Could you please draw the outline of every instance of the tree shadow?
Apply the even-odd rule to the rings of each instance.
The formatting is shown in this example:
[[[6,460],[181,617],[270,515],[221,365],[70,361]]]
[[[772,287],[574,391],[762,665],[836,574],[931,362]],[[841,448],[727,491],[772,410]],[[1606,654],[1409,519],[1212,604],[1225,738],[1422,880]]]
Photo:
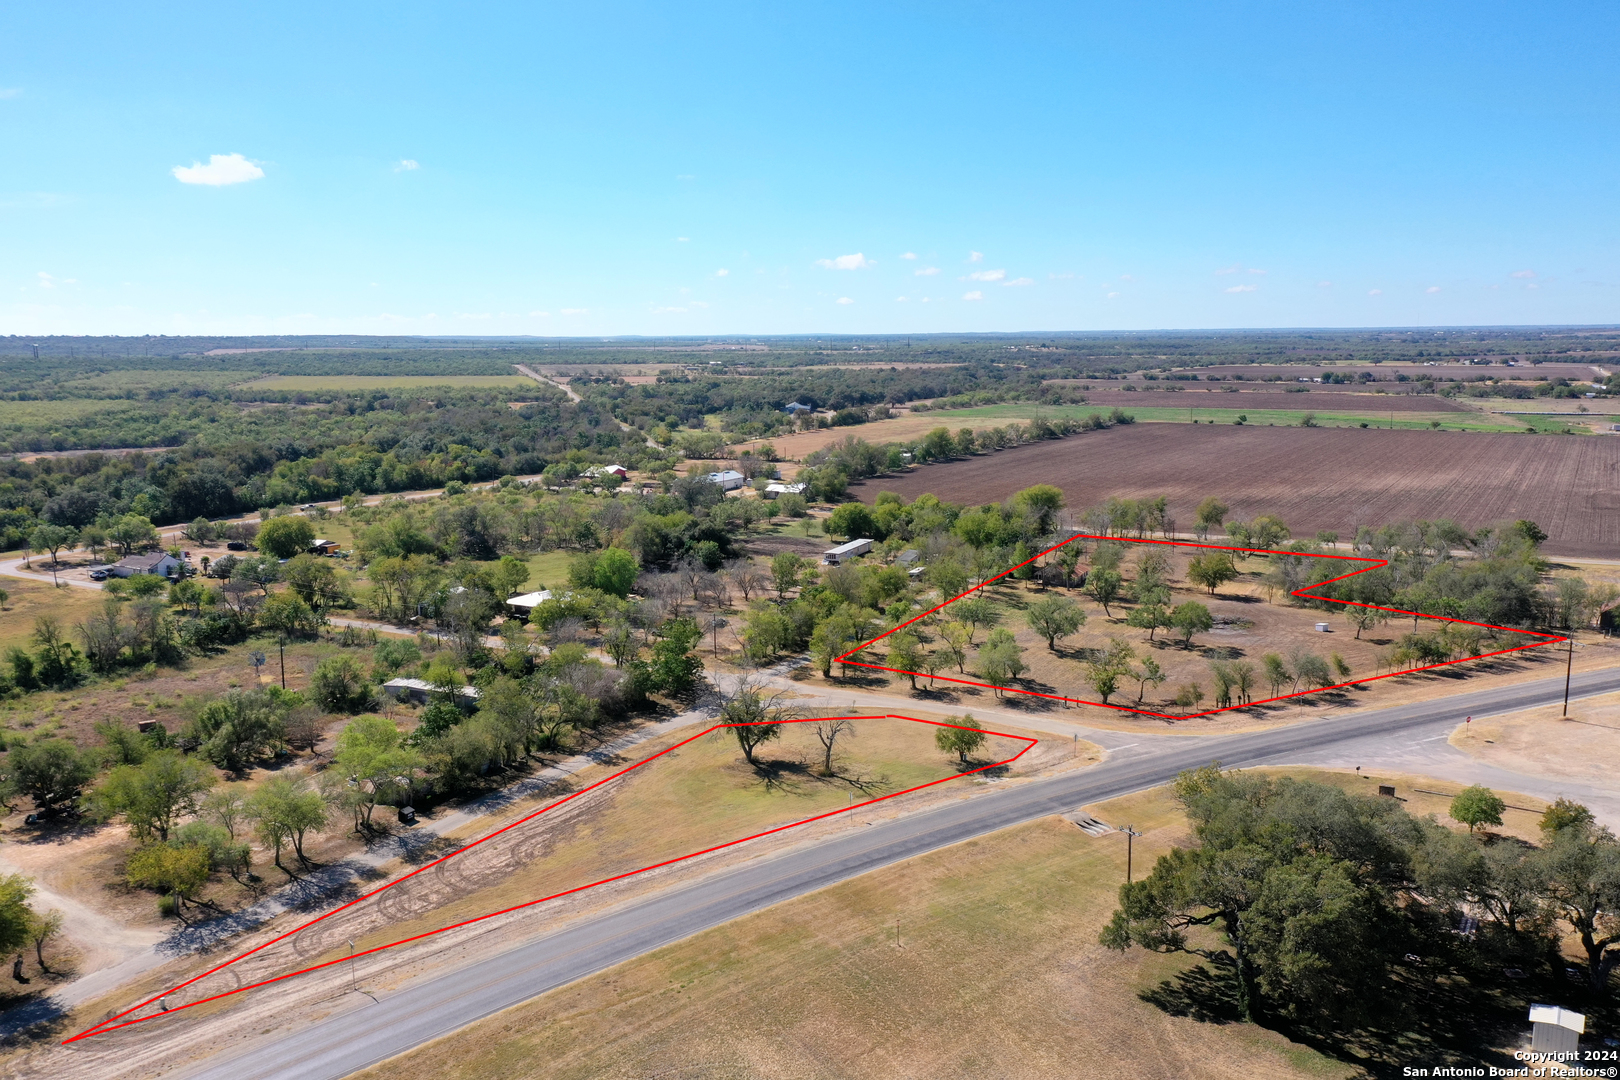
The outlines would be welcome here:
[[[1236,990],[1236,965],[1231,955],[1223,951],[1161,983],[1157,986],[1139,993],[1138,998],[1170,1015],[1208,1023],[1227,1024],[1242,1021],[1242,1015]]]

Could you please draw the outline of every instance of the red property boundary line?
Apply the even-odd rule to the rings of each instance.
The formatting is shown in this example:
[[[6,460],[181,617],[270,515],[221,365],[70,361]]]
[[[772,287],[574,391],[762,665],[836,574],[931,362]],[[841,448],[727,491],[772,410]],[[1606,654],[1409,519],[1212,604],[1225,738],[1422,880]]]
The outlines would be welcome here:
[[[1567,641],[1566,636],[1508,627],[1357,602],[1310,595],[1308,591],[1389,565],[1388,560],[1357,556],[1274,551],[1216,545],[1188,541],[1137,539],[1078,533],[989,579],[835,658],[833,662],[870,669],[1029,696],[1078,705],[1087,705],[1166,720],[1194,719],[1320,693]],[[1291,590],[1290,595],[1392,613],[1401,616],[1423,618],[1530,636],[1543,640],[1457,659],[1282,695],[1243,704],[1178,715],[1011,687],[1000,687],[965,679],[939,676],[846,659],[902,629],[994,583],[1067,544],[1084,539],[1268,555],[1280,554],[1371,564],[1301,589]]]
[[[453,924],[190,1002],[170,1009],[126,1020],[130,1015],[345,910],[355,906],[426,871],[650,763],[712,732],[740,727],[771,726],[838,720],[895,719],[944,728],[970,730],[958,725],[894,714],[876,714],[859,716],[823,717],[741,724],[717,724],[486,835],[395,880],[277,936],[63,1041],[64,1045],[151,1020],[279,982],[521,910],[798,827],[1015,762],[1039,741],[1035,738],[982,729],[983,733],[1025,743],[1022,749],[1009,758],[770,829],[462,921]]]

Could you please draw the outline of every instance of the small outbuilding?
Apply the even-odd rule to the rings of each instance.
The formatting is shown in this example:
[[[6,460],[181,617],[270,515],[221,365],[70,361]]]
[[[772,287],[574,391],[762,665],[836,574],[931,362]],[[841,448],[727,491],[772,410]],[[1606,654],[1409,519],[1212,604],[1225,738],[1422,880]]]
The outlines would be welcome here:
[[[146,554],[130,556],[123,559],[109,568],[111,573],[116,577],[125,578],[140,574],[150,574],[167,577],[172,577],[181,573],[182,561],[165,552],[154,552]]]
[[[763,496],[768,499],[774,499],[781,495],[789,494],[802,495],[807,488],[807,484],[801,483],[777,483],[768,484],[764,489]]]
[[[337,541],[325,539],[315,539],[311,545],[310,549],[313,554],[326,556],[335,555],[341,548]]]
[[[783,411],[788,414],[793,415],[813,411],[812,407],[808,405],[794,401],[784,406]]]

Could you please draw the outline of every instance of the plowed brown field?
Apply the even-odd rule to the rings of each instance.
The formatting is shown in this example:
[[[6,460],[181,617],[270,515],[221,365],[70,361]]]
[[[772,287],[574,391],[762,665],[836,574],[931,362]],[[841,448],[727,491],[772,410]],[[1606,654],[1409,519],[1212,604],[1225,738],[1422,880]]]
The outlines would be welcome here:
[[[998,501],[1033,483],[1051,483],[1064,490],[1068,507],[1080,509],[1114,497],[1168,496],[1173,517],[1187,529],[1197,503],[1211,494],[1227,502],[1238,520],[1269,512],[1283,518],[1298,537],[1329,529],[1352,536],[1357,526],[1417,519],[1451,518],[1471,528],[1524,517],[1536,521],[1550,536],[1545,549],[1551,554],[1591,558],[1620,557],[1620,438],[1334,428],[1320,429],[1154,424],[1133,426],[1027,446],[869,481],[854,490],[866,502],[888,489],[910,500],[927,491],[951,502],[978,504]]]

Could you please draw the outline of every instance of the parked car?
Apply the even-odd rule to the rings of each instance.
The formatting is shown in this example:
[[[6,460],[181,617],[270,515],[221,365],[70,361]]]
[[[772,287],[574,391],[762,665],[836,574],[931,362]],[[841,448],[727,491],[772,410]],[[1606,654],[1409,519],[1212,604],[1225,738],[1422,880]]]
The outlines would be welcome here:
[[[244,551],[248,550],[248,544],[238,541],[229,541],[226,546],[228,551]]]
[[[106,570],[98,569],[91,569],[88,575],[91,580],[96,581],[105,581],[110,576]]]

